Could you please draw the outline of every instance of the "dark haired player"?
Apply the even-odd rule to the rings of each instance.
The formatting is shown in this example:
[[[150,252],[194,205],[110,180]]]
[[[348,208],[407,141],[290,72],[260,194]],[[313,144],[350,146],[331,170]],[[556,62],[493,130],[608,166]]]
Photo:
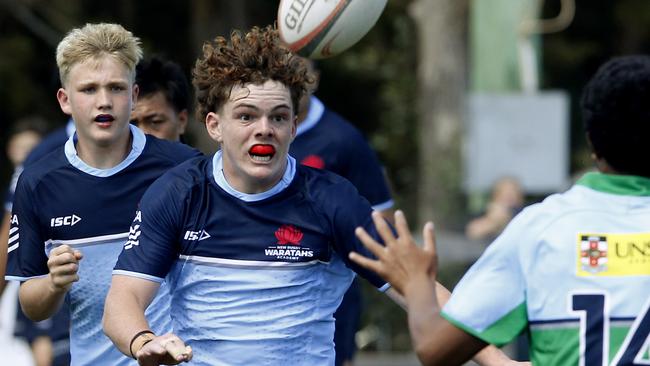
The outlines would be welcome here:
[[[136,83],[139,89],[138,99],[134,109],[131,114],[131,123],[136,125],[146,134],[150,134],[162,139],[178,141],[185,131],[188,122],[190,103],[190,90],[188,81],[180,66],[173,62],[156,57],[140,61],[136,67]]]
[[[437,263],[432,223],[424,227],[425,247],[421,249],[414,245],[403,215],[395,215],[399,237],[395,238],[376,214],[375,222],[388,248],[382,248],[360,228],[358,236],[380,260],[372,260],[353,253],[350,259],[380,274],[405,296],[409,311],[409,325],[415,348],[424,365],[453,365],[462,363],[487,344],[504,345],[524,330],[530,334],[532,363],[540,365],[647,365],[650,328],[650,266],[647,251],[650,240],[650,165],[647,160],[647,142],[650,138],[650,56],[626,56],[612,59],[601,67],[585,88],[581,108],[587,137],[599,172],[586,174],[567,192],[550,196],[541,203],[528,207],[513,220],[463,278],[441,311],[432,290],[437,270]]]

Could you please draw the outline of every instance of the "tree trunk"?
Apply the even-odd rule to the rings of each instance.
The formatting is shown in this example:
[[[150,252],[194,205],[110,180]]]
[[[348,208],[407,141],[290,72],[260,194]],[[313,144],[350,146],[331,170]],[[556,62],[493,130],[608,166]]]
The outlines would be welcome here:
[[[466,79],[466,46],[467,0],[415,0],[409,10],[416,23],[419,38],[418,69],[419,91],[417,105],[419,117],[418,196],[418,207],[417,211],[419,224],[427,220],[435,219],[437,223],[451,222],[459,213],[461,159],[460,136],[464,107]]]

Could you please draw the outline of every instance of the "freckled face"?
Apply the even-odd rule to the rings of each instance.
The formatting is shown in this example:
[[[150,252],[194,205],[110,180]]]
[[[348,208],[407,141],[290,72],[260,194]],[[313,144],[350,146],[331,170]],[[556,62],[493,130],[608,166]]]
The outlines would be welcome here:
[[[280,82],[269,80],[262,84],[249,84],[233,87],[229,99],[217,113],[209,113],[206,119],[206,126],[211,137],[221,144],[224,174],[230,185],[243,193],[261,193],[273,187],[282,177],[286,169],[289,146],[296,134],[296,123],[289,89]]]

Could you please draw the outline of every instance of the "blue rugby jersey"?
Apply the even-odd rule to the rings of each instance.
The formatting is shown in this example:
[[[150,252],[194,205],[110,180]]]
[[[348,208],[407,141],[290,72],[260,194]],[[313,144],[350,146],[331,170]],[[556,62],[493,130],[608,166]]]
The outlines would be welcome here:
[[[281,181],[269,191],[258,194],[244,194],[233,189],[224,178],[221,166],[221,153],[217,152],[213,157],[185,163],[171,170],[153,184],[143,197],[138,214],[132,225],[134,239],[127,242],[113,274],[130,275],[161,282],[167,279],[172,295],[172,320],[175,333],[192,346],[194,353],[193,363],[199,365],[322,365],[334,363],[334,313],[353,277],[350,267],[378,287],[385,286],[385,280],[349,262],[346,255],[352,250],[368,253],[354,235],[355,227],[362,226],[377,238],[371,218],[371,206],[347,180],[329,172],[298,165],[290,156],[288,167]]]
[[[298,128],[296,137],[290,146],[289,154],[301,164],[331,171],[348,179],[371,204],[375,210],[383,210],[391,208],[394,204],[381,164],[376,155],[358,129],[333,111],[326,109],[321,101],[312,95],[308,115]]]
[[[132,149],[124,161],[112,169],[97,169],[89,166],[77,157],[73,136],[61,147],[25,169],[18,182],[13,208],[10,236],[16,238],[9,247],[7,279],[23,281],[48,275],[47,259],[51,250],[57,246],[66,244],[81,251],[85,257],[80,261],[79,272],[80,280],[74,284],[66,296],[71,318],[71,349],[72,365],[112,365],[135,364],[133,360],[121,354],[104,334],[102,328],[104,301],[111,282],[111,271],[129,234],[129,227],[142,194],[152,182],[170,168],[200,153],[182,144],[161,140],[145,135],[138,128],[130,127],[133,138]],[[153,327],[159,330],[171,329],[168,314],[169,298],[159,296],[148,310]],[[158,293],[165,294],[165,288]]]

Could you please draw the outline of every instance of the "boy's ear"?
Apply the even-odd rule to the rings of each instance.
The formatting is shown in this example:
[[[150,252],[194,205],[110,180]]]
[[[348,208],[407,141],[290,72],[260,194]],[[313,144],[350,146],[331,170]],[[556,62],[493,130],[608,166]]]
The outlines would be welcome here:
[[[206,115],[205,122],[207,131],[210,137],[215,141],[221,144],[223,139],[222,134],[222,127],[223,122],[218,114],[214,112],[210,112]]]
[[[132,105],[131,110],[134,110],[137,102],[137,98],[139,93],[139,87],[137,84],[133,84],[132,91]]]
[[[187,109],[185,109],[178,113],[179,127],[179,134],[184,134],[186,130],[189,119],[189,113]]]
[[[70,104],[70,100],[66,90],[63,88],[59,88],[57,92],[57,99],[59,103],[61,109],[64,113],[68,115],[72,115],[71,107]]]

